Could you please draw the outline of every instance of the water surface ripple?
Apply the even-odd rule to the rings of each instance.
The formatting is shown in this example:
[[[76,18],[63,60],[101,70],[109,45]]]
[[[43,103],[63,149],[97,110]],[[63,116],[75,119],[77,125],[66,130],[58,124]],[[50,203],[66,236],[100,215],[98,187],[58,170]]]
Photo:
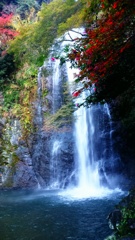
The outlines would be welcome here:
[[[0,240],[102,240],[112,232],[109,230],[108,225],[106,218],[109,213],[120,200],[122,196],[119,194],[112,195],[101,199],[95,198],[77,199],[75,200],[63,197],[59,192],[59,194],[55,191],[20,191],[0,191]]]

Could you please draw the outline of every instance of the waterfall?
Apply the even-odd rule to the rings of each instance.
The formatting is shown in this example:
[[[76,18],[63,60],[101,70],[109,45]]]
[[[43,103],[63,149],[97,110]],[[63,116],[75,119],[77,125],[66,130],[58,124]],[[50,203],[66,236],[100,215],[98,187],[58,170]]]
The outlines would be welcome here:
[[[42,89],[43,91],[42,82],[42,75],[43,67],[45,66],[41,67],[40,67],[38,72],[37,85],[37,99],[34,105],[35,109],[35,112],[34,123],[37,128],[37,129],[41,129],[43,123],[42,108]]]
[[[105,110],[106,105],[96,104],[98,105],[92,105],[88,108],[82,106],[77,109],[74,114],[75,118],[74,127],[74,135],[75,147],[74,151],[75,171],[76,185],[73,189],[74,194],[83,195],[93,196],[105,194],[109,191],[109,184],[103,164],[104,164],[103,153],[112,140],[110,137],[108,144],[107,142],[108,140],[105,135],[107,134],[105,130],[105,126],[110,125],[110,118],[108,118],[108,114]],[[76,69],[70,68],[68,62],[67,69],[69,85],[70,91],[72,87],[71,83],[73,82],[75,73],[76,73]],[[74,103],[77,107],[86,97],[86,93],[82,93],[81,96],[74,100]]]
[[[52,138],[52,146],[50,160],[50,182],[49,187],[52,189],[57,189],[61,187],[62,186],[62,182],[63,180],[61,176],[62,169],[61,168],[61,147],[62,145],[61,138],[58,133],[57,135],[54,131]],[[56,61],[54,57],[50,57],[51,64],[50,64],[52,68],[52,114],[55,114],[57,111],[62,105],[62,94],[61,90],[62,86],[61,80],[62,82],[61,76],[60,61],[57,59]],[[53,51],[53,48],[52,49]]]
[[[108,104],[107,103],[103,104],[98,104],[89,106],[89,108],[84,107],[80,107],[75,111],[74,134],[75,147],[74,152],[75,169],[76,187],[72,189],[75,194],[93,196],[106,194],[116,187],[112,172],[115,171],[114,166],[116,162],[120,160],[119,156],[115,152],[113,146],[113,136],[112,138],[113,129],[111,117]],[[74,81],[74,77],[79,71],[70,67],[69,63],[66,63],[69,85],[70,92],[72,92],[72,84]],[[86,97],[87,93],[83,93],[73,102],[77,106],[83,102]]]
[[[75,123],[74,132],[75,139],[76,145],[76,149],[75,154],[76,152],[75,161],[78,163],[76,164],[78,171],[78,186],[83,189],[94,188],[99,188],[100,183],[99,180],[98,167],[97,169],[98,164],[96,161],[96,151],[94,143],[94,141],[95,125],[93,121],[93,111],[94,111],[93,107],[92,107],[88,109],[82,108],[78,109],[75,113],[77,119]]]
[[[55,59],[53,63],[52,62],[53,66],[53,72],[52,83],[53,81],[52,92],[53,102],[52,107],[53,109],[52,110],[53,114],[57,112],[56,111],[60,108],[62,104],[61,93],[61,83],[60,68],[60,61],[58,60],[55,61]]]
[[[109,109],[107,104],[90,105],[89,108],[83,107],[78,107],[74,113],[74,120],[72,124],[70,124],[69,131],[60,131],[51,129],[50,132],[43,129],[39,133],[33,149],[33,161],[35,170],[40,183],[44,187],[48,189],[61,189],[66,188],[66,192],[70,193],[77,196],[104,196],[111,192],[115,187],[113,179],[113,173],[115,170],[116,163],[119,158],[118,154],[115,153],[113,141],[113,126]],[[63,83],[68,82],[69,86],[69,96],[75,87],[73,85],[74,77],[78,70],[70,67],[69,61],[61,68],[59,60],[54,58],[51,53],[48,63],[43,66],[44,68],[49,69],[49,76],[45,77],[46,84],[49,86],[48,94],[45,99],[41,96],[42,80],[42,67],[39,71],[38,82],[38,99],[37,116],[39,119],[39,123],[42,124],[42,109],[45,108],[44,102],[49,101],[48,107],[46,109],[50,110],[51,114],[55,114],[60,108],[62,106],[64,97],[62,91],[63,87]],[[78,106],[86,97],[86,93],[83,93],[74,101],[74,105]],[[67,36],[71,36],[71,32],[70,34]]]

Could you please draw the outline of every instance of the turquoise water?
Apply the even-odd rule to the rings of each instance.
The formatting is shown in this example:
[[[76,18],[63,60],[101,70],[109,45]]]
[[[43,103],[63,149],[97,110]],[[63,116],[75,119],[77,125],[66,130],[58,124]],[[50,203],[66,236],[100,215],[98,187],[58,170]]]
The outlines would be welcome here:
[[[74,199],[66,197],[58,192],[50,191],[17,191],[0,191],[0,240],[102,240],[110,234],[112,233],[108,226],[106,218],[109,213],[120,200],[122,196],[118,194],[113,195],[100,199],[93,198],[81,199]]]

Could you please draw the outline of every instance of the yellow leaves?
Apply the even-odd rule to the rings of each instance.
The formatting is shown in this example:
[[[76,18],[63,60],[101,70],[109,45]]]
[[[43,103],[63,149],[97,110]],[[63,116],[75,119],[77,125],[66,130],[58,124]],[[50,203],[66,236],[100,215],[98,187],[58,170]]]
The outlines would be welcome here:
[[[20,28],[21,28],[22,24],[22,22],[19,14],[17,14],[13,16],[12,21],[12,25],[18,32]]]
[[[25,81],[23,85],[26,90],[27,88],[27,90],[31,88],[31,82],[29,81]]]
[[[29,13],[27,17],[24,18],[26,19],[21,19],[20,15],[19,14],[15,14],[12,19],[12,25],[17,31],[22,32],[23,32],[23,29],[27,29],[31,27],[31,24],[33,24],[37,22],[37,17],[36,12],[34,8],[31,8]]]
[[[32,126],[32,111],[31,111],[29,106],[24,106],[20,104],[15,104],[11,111],[10,115],[11,115],[16,118],[19,118],[20,120],[23,132],[21,132],[25,135],[29,134],[30,130],[31,132]]]
[[[19,104],[15,104],[12,109],[11,112],[12,115],[16,117],[16,116],[20,116],[21,112],[21,105]]]
[[[19,89],[19,87],[15,84],[11,84],[10,87],[10,89]]]

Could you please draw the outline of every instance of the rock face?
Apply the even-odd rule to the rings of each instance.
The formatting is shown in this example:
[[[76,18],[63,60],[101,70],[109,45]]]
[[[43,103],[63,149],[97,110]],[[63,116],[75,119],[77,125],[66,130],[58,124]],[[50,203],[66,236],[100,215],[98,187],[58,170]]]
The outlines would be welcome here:
[[[19,140],[21,139],[23,130],[22,130],[20,125],[19,120],[14,119],[8,122],[8,126],[5,134],[8,136],[6,140],[9,144],[9,148],[6,152],[6,158],[8,165],[3,167],[3,181],[2,185],[6,187],[23,188],[34,188],[39,185],[43,187],[64,188],[69,184],[73,178],[74,160],[74,151],[73,153],[74,145],[72,123],[57,129],[46,129],[44,124],[45,118],[45,114],[53,114],[61,107],[64,102],[64,98],[62,93],[63,89],[63,85],[67,80],[65,71],[62,68],[60,72],[56,70],[59,65],[59,63],[53,66],[50,61],[47,66],[43,66],[43,67],[39,69],[38,79],[37,100],[33,104],[35,111],[33,119],[33,123],[35,130],[28,139],[25,139],[25,141]],[[56,78],[56,82],[54,84],[54,79],[53,74]],[[12,149],[12,153],[9,154],[10,149]],[[47,71],[49,74],[45,75]]]
[[[54,115],[61,107],[65,102],[65,96],[62,92],[67,81],[67,75],[65,66],[60,69],[59,62],[53,63],[49,61],[47,65],[45,65],[39,69],[38,80],[37,100],[33,103],[34,113],[33,121],[34,131],[29,138],[24,141],[20,141],[22,134],[22,130],[19,122],[16,118],[7,124],[11,125],[7,129],[7,136],[5,143],[6,148],[3,150],[3,154],[9,166],[4,166],[2,181],[3,181],[2,185],[18,188],[34,188],[39,186],[51,188],[65,188],[70,184],[75,184],[75,174],[74,151],[75,142],[73,134],[73,126],[72,122],[67,124],[65,123],[60,127],[53,129],[52,126],[47,127],[46,122],[47,115]],[[120,180],[113,176],[124,172],[124,166],[119,155],[119,149],[118,145],[122,143],[116,130],[118,125],[110,119],[110,114],[107,105],[103,105],[105,106],[100,108],[95,112],[93,118],[97,125],[94,137],[94,151],[96,156],[94,160],[99,161],[99,171],[102,185],[111,187],[110,182],[112,182],[112,177],[118,181]],[[2,135],[2,130],[5,126],[5,122],[0,121],[0,135]],[[104,111],[104,118],[102,112],[102,111]],[[10,149],[12,149],[12,153],[10,153]],[[130,169],[134,169],[131,166]]]
[[[122,218],[122,214],[120,210],[119,209],[115,209],[114,211],[110,213],[107,219],[108,219],[109,223],[110,230],[111,229],[117,230]]]
[[[30,149],[27,145],[25,141],[19,141],[19,139],[21,135],[22,134],[19,120],[14,119],[9,122],[5,124],[5,130],[2,135],[3,139],[2,140],[3,147],[2,145],[2,152],[1,156],[4,160],[3,159],[3,164],[1,167],[2,180],[1,185],[2,187],[19,188],[31,188],[36,187],[38,186],[38,182],[36,178],[35,174],[33,170],[31,154],[30,153]]]
[[[71,177],[73,169],[74,160],[73,155],[73,141],[72,134],[71,132],[53,133],[47,133],[43,131],[41,132],[40,132],[36,135],[33,147],[32,154],[33,167],[40,185],[44,187],[48,187],[47,186],[59,188],[60,187],[65,187],[68,185],[70,177]]]
[[[19,159],[19,162],[16,164],[15,169],[13,176],[13,187],[18,188],[33,188],[38,186],[38,182],[33,169],[32,163],[32,159],[30,155],[29,150],[28,148],[23,146],[19,146],[17,150],[16,149],[16,153]]]
[[[74,151],[73,153],[74,145],[72,124],[64,125],[63,128],[49,129],[47,129],[44,123],[45,119],[45,113],[55,114],[58,109],[62,106],[64,98],[62,92],[63,84],[65,84],[66,78],[66,74],[62,67],[59,72],[57,69],[60,63],[53,63],[49,62],[49,65],[43,66],[38,77],[38,104],[35,118],[34,123],[37,130],[33,138],[32,151],[32,162],[35,173],[40,185],[43,187],[58,188],[67,186],[72,175],[74,167]],[[44,69],[47,69],[50,74],[46,77],[44,77]],[[48,90],[47,95],[43,96],[45,86]]]

